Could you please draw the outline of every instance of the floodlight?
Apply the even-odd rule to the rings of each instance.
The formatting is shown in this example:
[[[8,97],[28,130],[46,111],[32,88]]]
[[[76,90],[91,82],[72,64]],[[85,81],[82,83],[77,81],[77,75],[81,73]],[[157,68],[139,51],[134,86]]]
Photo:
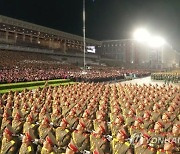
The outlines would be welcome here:
[[[158,48],[164,45],[165,43],[165,42],[164,38],[157,36],[153,36],[155,37],[151,37],[148,42],[148,45],[153,48]]]
[[[149,32],[145,29],[143,28],[139,28],[141,29],[137,29],[134,33],[134,39],[138,41],[139,42],[147,42],[149,40],[150,36]]]

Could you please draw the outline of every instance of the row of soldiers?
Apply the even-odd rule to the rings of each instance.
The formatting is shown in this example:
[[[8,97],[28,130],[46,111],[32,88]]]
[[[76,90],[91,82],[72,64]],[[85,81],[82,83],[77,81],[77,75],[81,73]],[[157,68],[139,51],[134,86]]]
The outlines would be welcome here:
[[[162,72],[160,73],[152,73],[151,75],[151,79],[156,80],[164,80],[165,82],[165,84],[176,83],[178,83],[180,79],[180,73],[169,73],[165,72],[167,73]]]
[[[2,154],[11,153],[39,153],[43,154],[64,153],[70,154],[77,153],[92,153],[99,154],[107,153],[120,154],[129,153],[133,154],[146,153],[150,154],[180,152],[180,144],[179,140],[180,132],[180,116],[179,112],[180,98],[180,89],[170,86],[135,85],[129,84],[128,85],[100,83],[81,83],[73,85],[54,87],[47,87],[43,89],[38,89],[34,91],[24,91],[20,93],[14,93],[4,94],[0,100],[0,127],[1,143],[0,145]],[[158,137],[164,140],[169,138],[168,142],[153,142]]]

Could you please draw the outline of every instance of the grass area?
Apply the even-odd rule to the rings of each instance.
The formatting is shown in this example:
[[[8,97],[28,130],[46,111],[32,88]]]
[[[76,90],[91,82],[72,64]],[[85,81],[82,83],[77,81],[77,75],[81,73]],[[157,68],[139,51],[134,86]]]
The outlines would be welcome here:
[[[31,82],[26,82],[14,83],[0,84],[0,93],[3,94],[1,93],[6,93],[10,91],[23,91],[25,89],[37,89],[38,87],[43,88],[45,84],[46,81],[35,81]],[[48,80],[48,85],[51,86],[55,86],[64,85],[73,84],[76,82],[71,82],[71,80],[69,79],[57,79],[55,80]]]

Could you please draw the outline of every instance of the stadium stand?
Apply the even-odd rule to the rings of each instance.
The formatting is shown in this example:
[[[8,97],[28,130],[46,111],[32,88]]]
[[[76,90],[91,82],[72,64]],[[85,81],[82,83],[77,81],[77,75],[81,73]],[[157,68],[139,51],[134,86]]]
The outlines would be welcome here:
[[[0,73],[0,82],[3,83],[9,83],[16,82],[29,81],[46,80],[62,78],[70,78],[74,80],[75,81],[93,81],[95,82],[104,81],[124,79],[124,74],[136,74],[137,77],[140,77],[149,75],[149,72],[145,71],[131,70],[122,70],[121,68],[109,67],[99,67],[101,66],[92,67],[92,69],[86,71],[86,74],[83,74],[83,72],[79,67],[69,64],[62,64],[60,61],[52,59],[50,55],[38,53],[33,53],[13,51],[0,51],[1,52]]]

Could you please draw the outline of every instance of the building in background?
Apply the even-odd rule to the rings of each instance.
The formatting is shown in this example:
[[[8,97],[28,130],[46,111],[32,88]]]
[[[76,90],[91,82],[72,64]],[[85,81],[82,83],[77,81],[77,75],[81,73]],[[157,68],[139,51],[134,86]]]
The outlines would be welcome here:
[[[83,64],[84,53],[83,50],[84,46],[83,41],[83,37],[64,32],[23,21],[3,16],[0,15],[0,49],[7,50],[16,50],[30,52],[38,52],[52,55],[55,59],[59,59],[63,62],[72,63],[79,65]],[[88,52],[86,52],[86,64],[103,64],[108,65],[119,66],[123,68],[138,68],[155,69],[159,69],[174,68],[179,67],[180,61],[180,53],[174,50],[170,45],[166,44],[160,48],[153,49],[149,47],[145,44],[140,43],[132,39],[111,40],[101,41],[86,38],[86,45]]]
[[[175,68],[179,67],[180,59],[180,53],[176,51],[168,44],[167,43],[163,46],[159,48],[150,48],[148,45],[140,43],[132,39],[123,39],[121,40],[109,40],[103,41],[101,42],[101,46],[98,47],[98,52],[100,56],[100,61],[106,63],[108,63],[114,65],[120,65],[121,67],[128,68],[139,68],[156,69],[160,69]]]

